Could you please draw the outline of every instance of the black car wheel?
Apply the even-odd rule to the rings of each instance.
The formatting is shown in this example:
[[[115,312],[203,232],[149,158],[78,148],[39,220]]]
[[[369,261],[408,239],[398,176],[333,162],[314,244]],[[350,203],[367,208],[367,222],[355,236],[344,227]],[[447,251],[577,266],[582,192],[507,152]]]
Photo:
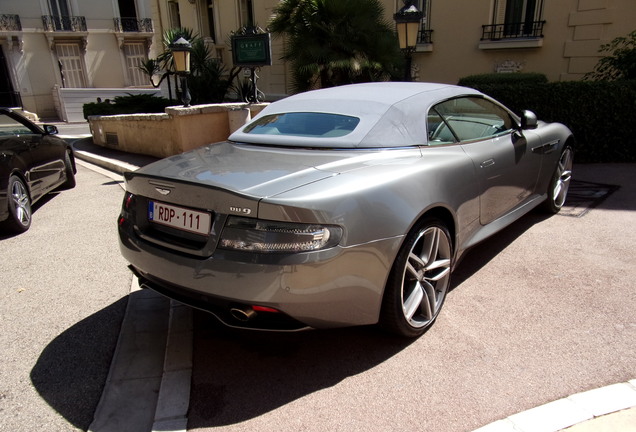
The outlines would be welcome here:
[[[8,185],[8,198],[9,218],[3,223],[6,229],[18,233],[27,231],[31,224],[32,215],[31,200],[27,187],[19,177],[15,176],[11,176]]]
[[[436,319],[441,309],[449,287],[452,261],[452,241],[448,230],[442,222],[436,219],[429,218],[422,221],[412,230],[397,256],[389,277],[385,293],[381,320],[384,327],[396,334],[408,337],[416,337],[422,334]]]
[[[75,173],[75,169],[72,162],[70,154],[70,150],[67,150],[65,154],[65,170],[66,180],[60,187],[60,189],[71,189],[76,186]]]

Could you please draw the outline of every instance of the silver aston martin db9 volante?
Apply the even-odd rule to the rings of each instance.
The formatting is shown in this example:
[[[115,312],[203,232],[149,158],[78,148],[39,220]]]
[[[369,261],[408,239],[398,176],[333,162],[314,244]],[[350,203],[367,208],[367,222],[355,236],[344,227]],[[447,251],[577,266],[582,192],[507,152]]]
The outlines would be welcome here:
[[[563,205],[571,177],[574,137],[563,124],[541,122],[528,110],[519,117],[498,102],[473,89],[438,84],[385,82],[344,86],[298,94],[271,104],[224,142],[209,145],[156,162],[126,176],[126,192],[119,221],[120,249],[143,286],[213,314],[227,326],[287,331],[380,323],[397,334],[413,337],[422,334],[437,318],[447,293],[454,264],[467,249],[500,230],[541,204],[548,211],[557,213]]]

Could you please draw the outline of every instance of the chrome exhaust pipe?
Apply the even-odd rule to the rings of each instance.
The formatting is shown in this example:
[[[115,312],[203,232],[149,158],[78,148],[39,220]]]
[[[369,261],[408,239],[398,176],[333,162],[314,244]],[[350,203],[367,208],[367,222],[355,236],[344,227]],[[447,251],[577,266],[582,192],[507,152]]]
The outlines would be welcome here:
[[[256,316],[256,312],[250,307],[237,307],[230,309],[230,315],[237,320],[242,322],[246,322],[250,320]]]

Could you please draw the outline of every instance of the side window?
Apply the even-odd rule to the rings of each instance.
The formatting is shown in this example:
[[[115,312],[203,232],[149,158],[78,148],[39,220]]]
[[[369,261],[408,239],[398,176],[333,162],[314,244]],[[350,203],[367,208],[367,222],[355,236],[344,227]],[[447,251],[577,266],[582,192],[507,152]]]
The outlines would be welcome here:
[[[448,126],[439,113],[433,108],[429,113],[427,121],[427,128],[429,141],[429,145],[436,145],[449,144],[457,141],[453,133]]]
[[[5,114],[0,114],[0,136],[20,135],[31,134],[35,133],[30,128],[14,119]]]
[[[515,124],[509,113],[501,107],[485,99],[478,97],[461,97],[443,102],[433,107],[428,118],[429,130],[429,145],[445,144],[457,141],[461,142],[489,138],[511,132]]]

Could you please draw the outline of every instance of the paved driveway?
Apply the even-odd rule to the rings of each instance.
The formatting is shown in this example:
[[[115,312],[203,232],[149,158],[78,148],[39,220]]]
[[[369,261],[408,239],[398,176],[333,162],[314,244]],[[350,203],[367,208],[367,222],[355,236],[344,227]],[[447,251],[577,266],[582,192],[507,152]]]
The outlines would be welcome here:
[[[384,335],[369,327],[288,335],[268,335],[230,331],[217,326],[208,315],[196,313],[193,383],[188,429],[200,431],[223,430],[331,431],[376,430],[469,431],[499,419],[578,392],[633,379],[636,374],[636,250],[636,172],[633,165],[577,165],[576,179],[622,186],[607,199],[582,217],[560,215],[549,218],[534,212],[471,251],[458,268],[445,307],[433,328],[417,341],[400,341]]]
[[[15,236],[0,235],[0,431],[68,431],[88,428],[101,395],[126,306],[132,276],[118,250],[115,221],[121,204],[122,188],[108,178],[78,165],[77,185],[74,189],[50,194],[36,205],[31,228],[26,233]]]

